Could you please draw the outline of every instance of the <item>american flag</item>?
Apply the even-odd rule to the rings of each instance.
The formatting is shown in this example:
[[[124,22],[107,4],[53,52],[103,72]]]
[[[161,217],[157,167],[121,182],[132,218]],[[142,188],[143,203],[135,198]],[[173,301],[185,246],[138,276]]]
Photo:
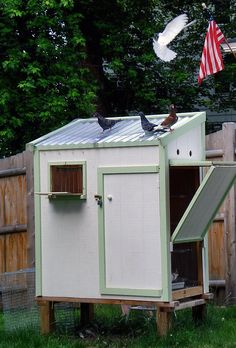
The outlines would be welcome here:
[[[200,68],[198,79],[199,86],[207,75],[211,75],[224,69],[223,61],[220,49],[220,44],[225,41],[224,35],[223,34],[214,20],[210,20],[205,40],[201,59]]]

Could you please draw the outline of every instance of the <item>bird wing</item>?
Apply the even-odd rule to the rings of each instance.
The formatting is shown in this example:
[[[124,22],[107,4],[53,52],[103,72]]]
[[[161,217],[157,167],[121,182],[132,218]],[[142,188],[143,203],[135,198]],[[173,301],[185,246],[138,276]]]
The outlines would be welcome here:
[[[162,60],[166,62],[168,62],[172,60],[176,57],[177,54],[173,51],[168,48],[167,46],[161,45],[159,44],[157,40],[153,39],[153,48],[156,55]]]
[[[138,113],[141,119],[141,125],[143,130],[146,131],[151,132],[156,125],[152,123],[146,118],[145,114],[142,111]]]
[[[161,124],[164,127],[170,127],[175,124],[178,120],[178,117],[175,113],[174,115],[170,115],[163,120]]]
[[[185,26],[187,24],[188,20],[188,18],[186,14],[181,14],[168,23],[158,40],[159,40],[159,43],[166,45],[172,41],[180,32]]]
[[[170,115],[164,119],[161,124],[163,126],[167,126],[171,125],[174,120],[174,117]]]

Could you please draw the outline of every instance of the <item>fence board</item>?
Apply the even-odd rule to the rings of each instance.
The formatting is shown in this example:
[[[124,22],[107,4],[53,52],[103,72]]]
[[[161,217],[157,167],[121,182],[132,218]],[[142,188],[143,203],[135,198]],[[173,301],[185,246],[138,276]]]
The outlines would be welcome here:
[[[20,233],[16,233],[8,235],[5,236],[6,240],[5,242],[6,248],[6,272],[14,272],[14,271],[22,269],[27,268],[27,234],[26,232],[22,232]]]
[[[3,273],[5,270],[5,236],[0,236],[0,273]]]
[[[218,221],[213,223],[209,231],[208,240],[209,262],[209,269],[210,279],[213,280],[224,280],[225,278],[225,263],[223,262],[225,253],[224,236],[224,221]]]
[[[33,154],[27,150],[17,155],[0,160],[0,233],[0,272],[14,272],[23,268],[30,268],[34,266],[34,207],[33,184]]]
[[[0,200],[3,202],[3,215],[1,218],[3,219],[0,224],[2,226],[9,225],[22,224],[26,224],[27,219],[26,204],[26,175],[19,175],[5,178],[0,178],[0,186],[2,187],[1,194],[4,197]]]
[[[0,184],[0,226],[3,226],[4,222],[4,210],[5,212],[4,204],[5,206],[4,201],[4,189],[3,185]]]
[[[236,185],[233,186],[227,196],[221,209],[224,214],[223,229],[223,238],[218,226],[215,234],[210,231],[210,236],[209,243],[217,243],[217,247],[215,247],[209,257],[210,279],[216,276],[217,272],[219,273],[218,280],[223,272],[223,269],[214,270],[214,259],[220,257],[217,253],[217,249],[220,248],[222,267],[224,266],[224,277],[220,278],[225,280],[225,293],[224,297],[233,303],[236,301],[236,273],[235,269],[236,257],[236,217],[235,213],[236,207]],[[217,160],[228,161],[235,161],[235,152],[236,134],[235,136],[236,127],[235,123],[223,123],[222,130],[206,136],[206,155],[217,151],[220,156]]]

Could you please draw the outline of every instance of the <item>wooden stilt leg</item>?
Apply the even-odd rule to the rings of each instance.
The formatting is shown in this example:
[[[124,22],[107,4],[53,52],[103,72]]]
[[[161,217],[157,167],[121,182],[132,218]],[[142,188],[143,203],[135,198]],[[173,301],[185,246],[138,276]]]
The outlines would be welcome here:
[[[200,322],[204,320],[206,316],[206,304],[201,304],[203,305],[197,305],[199,306],[192,307],[192,315],[193,319],[196,323]]]
[[[163,311],[162,312],[161,308],[158,308],[157,311],[157,319],[156,317],[157,325],[157,330],[159,335],[161,336],[165,336],[168,332],[170,330],[171,326],[172,313],[171,312]]]
[[[87,325],[93,320],[94,316],[94,305],[89,303],[81,303],[80,306],[80,322],[81,326],[85,326]]]
[[[39,303],[40,307],[40,322],[41,334],[48,334],[53,331],[54,325],[54,306],[53,302],[49,301],[43,301]]]

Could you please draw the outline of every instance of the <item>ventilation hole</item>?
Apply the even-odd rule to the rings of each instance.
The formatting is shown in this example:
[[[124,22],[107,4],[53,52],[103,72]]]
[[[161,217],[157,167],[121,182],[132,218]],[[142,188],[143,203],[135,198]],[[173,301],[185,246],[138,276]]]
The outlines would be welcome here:
[[[190,149],[189,154],[190,158],[192,155],[192,151]]]
[[[177,150],[177,155],[181,154],[180,153],[180,150],[178,148]]]

